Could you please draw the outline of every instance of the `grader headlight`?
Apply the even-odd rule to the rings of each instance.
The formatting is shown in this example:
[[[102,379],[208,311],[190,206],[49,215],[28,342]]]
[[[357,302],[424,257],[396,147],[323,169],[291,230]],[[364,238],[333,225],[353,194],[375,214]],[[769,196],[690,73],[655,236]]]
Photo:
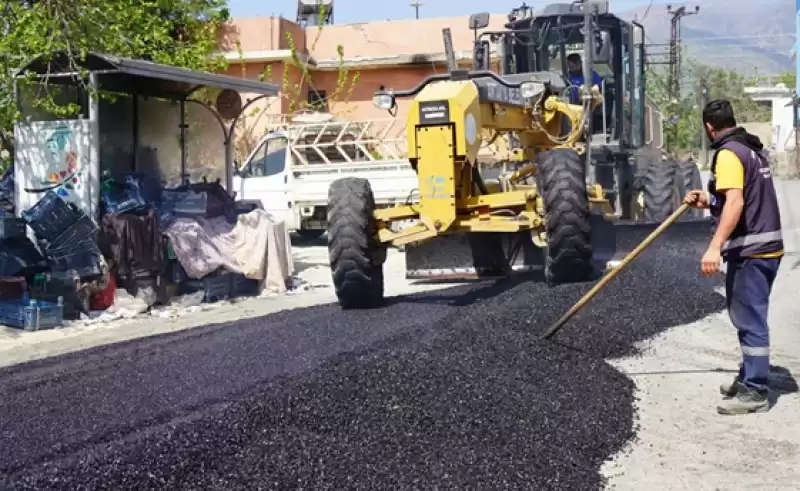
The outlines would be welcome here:
[[[528,99],[536,97],[544,91],[545,87],[542,82],[529,81],[523,82],[520,86],[520,90],[522,97]]]
[[[385,92],[377,92],[373,97],[373,104],[376,108],[386,110],[392,110],[396,104],[395,97],[393,94]]]

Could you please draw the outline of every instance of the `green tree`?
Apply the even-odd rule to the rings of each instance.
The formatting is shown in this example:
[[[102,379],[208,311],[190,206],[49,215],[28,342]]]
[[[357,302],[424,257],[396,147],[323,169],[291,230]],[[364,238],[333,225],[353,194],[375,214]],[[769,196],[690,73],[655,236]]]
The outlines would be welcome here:
[[[752,99],[745,92],[745,87],[754,84],[754,80],[734,71],[702,64],[694,60],[689,60],[684,66],[682,82],[682,92],[676,100],[669,100],[665,73],[653,72],[648,73],[647,93],[661,108],[666,120],[665,127],[665,137],[672,153],[681,154],[698,151],[702,145],[701,138],[703,138],[701,118],[702,109],[706,100],[721,99],[729,99],[740,122],[770,122],[770,110]]]
[[[319,43],[325,27],[326,10],[322,5],[318,17],[316,34],[313,39],[305,39],[306,53],[300,52],[297,47],[298,44],[290,32],[285,33],[285,38],[290,54],[289,59],[281,62],[282,68],[278,74],[273,68],[277,63],[267,63],[258,80],[274,83],[280,86],[280,95],[274,102],[283,101],[287,102],[287,113],[282,115],[290,117],[302,111],[324,112],[331,110],[331,105],[349,102],[360,77],[359,71],[352,71],[346,66],[344,45],[336,45],[337,60],[336,75],[336,86],[326,92],[326,98],[323,103],[313,102],[308,99],[308,92],[322,89],[315,84],[311,66],[304,55],[313,52]],[[236,129],[237,139],[234,152],[237,160],[241,161],[252,151],[264,135],[253,130],[260,118],[264,117],[269,106],[263,109],[255,107],[247,113],[247,118],[239,118]],[[246,74],[246,65],[241,45],[237,40],[236,45],[243,76]],[[349,111],[336,111],[338,116],[342,116]]]
[[[776,82],[779,83],[784,83],[787,87],[791,88],[795,88],[797,79],[796,78],[796,73],[793,71],[789,72],[785,72],[779,76]]]
[[[226,65],[223,57],[211,55],[217,50],[217,35],[222,24],[230,18],[224,0],[7,0],[0,7],[0,142],[5,149],[13,154],[13,125],[19,115],[13,95],[13,74],[30,59],[58,51],[65,51],[73,63],[91,50],[124,57],[149,59],[155,62],[209,71],[219,70]],[[39,91],[36,104],[54,112],[69,112],[76,108],[57,103],[53,90]]]

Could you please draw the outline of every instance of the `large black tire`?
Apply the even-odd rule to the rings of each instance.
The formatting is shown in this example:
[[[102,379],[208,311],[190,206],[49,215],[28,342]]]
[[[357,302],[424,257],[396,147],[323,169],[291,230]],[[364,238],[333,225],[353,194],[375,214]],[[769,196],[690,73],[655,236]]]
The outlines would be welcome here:
[[[690,190],[699,190],[703,189],[702,177],[698,167],[694,162],[686,160],[677,162],[676,179],[676,185],[678,196],[682,199]],[[683,215],[683,219],[692,220],[702,219],[704,215],[703,210],[691,208]]]
[[[379,243],[376,237],[377,227],[374,215],[375,205],[373,193],[369,181],[361,178],[344,178],[335,181],[330,185],[328,199],[328,238],[329,256],[334,287],[340,306],[345,309],[370,308],[381,306],[384,301],[383,263],[386,258],[386,248]]]
[[[586,178],[584,161],[578,153],[570,149],[556,149],[539,154],[537,161],[537,183],[545,205],[547,242],[545,253],[545,281],[551,287],[559,284],[585,281],[591,278],[594,272],[591,230],[591,216],[586,187]]]
[[[649,221],[656,222],[662,222],[675,211],[677,194],[676,186],[677,164],[673,159],[651,161],[646,172],[643,188],[644,202],[644,218]]]

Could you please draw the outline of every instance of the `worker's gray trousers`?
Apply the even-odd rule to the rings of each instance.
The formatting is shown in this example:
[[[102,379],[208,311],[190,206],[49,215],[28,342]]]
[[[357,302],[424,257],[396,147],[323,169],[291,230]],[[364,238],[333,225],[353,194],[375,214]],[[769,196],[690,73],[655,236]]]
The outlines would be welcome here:
[[[768,312],[770,294],[781,260],[780,258],[763,259],[759,258],[743,258],[728,263],[726,277],[726,294],[728,311],[733,324],[737,329],[743,357],[743,362],[740,368],[740,380],[746,387],[760,391],[766,391],[770,372]]]

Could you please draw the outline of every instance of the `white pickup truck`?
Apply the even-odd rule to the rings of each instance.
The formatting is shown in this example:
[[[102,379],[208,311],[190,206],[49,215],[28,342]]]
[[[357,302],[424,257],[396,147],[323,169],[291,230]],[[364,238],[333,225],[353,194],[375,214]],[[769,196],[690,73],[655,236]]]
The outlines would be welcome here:
[[[270,125],[265,136],[237,170],[233,183],[237,200],[260,201],[264,209],[278,220],[285,221],[288,229],[306,238],[320,237],[327,229],[327,199],[329,186],[335,180],[346,176],[367,178],[372,185],[377,205],[381,207],[392,206],[416,200],[417,176],[405,157],[406,145],[401,122],[395,120],[337,121],[331,115],[312,113],[293,119],[292,123]]]

